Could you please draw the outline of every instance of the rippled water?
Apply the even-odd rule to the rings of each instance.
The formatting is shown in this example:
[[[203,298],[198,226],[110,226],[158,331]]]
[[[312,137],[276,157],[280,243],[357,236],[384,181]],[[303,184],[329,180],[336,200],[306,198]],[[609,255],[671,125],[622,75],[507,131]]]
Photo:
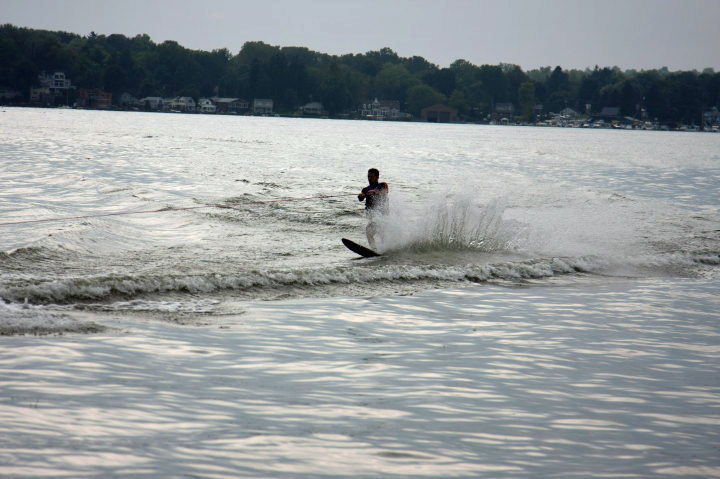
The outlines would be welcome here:
[[[3,108],[0,114],[0,332],[83,335],[3,338],[0,356],[0,475],[102,477],[107,475],[233,477],[709,477],[720,476],[717,451],[720,398],[720,135],[713,134],[447,125]],[[339,242],[344,236],[366,244],[363,205],[355,199],[371,166],[390,184],[391,213],[383,222],[380,258],[359,259]]]
[[[517,128],[234,117],[8,109],[2,113],[2,220],[0,243],[5,254],[0,294],[6,301],[119,309],[129,300],[166,301],[169,294],[181,309],[188,293],[251,298],[294,297],[382,293],[391,282],[406,292],[457,282],[540,278],[571,273],[692,276],[716,273],[718,260],[719,136],[713,135]],[[376,261],[354,262],[338,240],[343,235],[365,243],[362,205],[353,197],[364,184],[365,170],[374,165],[391,185],[392,210],[379,248],[387,255]],[[105,214],[145,211],[135,215],[101,216]]]

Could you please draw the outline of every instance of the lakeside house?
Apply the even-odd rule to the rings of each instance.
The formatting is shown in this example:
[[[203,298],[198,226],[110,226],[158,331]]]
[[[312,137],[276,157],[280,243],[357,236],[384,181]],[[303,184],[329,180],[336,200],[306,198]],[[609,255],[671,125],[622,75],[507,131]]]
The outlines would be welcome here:
[[[109,109],[112,105],[112,94],[99,89],[84,89],[82,88],[78,90],[75,106],[79,108],[104,109]]]
[[[247,114],[249,111],[249,105],[248,101],[238,98],[224,98],[216,97],[208,98],[202,97],[196,103],[193,98],[188,96],[169,98],[165,98],[154,96],[136,99],[130,94],[126,92],[121,95],[120,104],[123,108],[145,110],[149,111],[199,113],[210,114],[220,113],[223,114]]]
[[[514,122],[515,112],[515,107],[513,103],[507,102],[498,102],[491,110],[488,116],[491,124],[497,124],[508,125]]]
[[[192,97],[185,96],[181,97],[176,97],[171,99],[165,103],[171,111],[190,112],[194,112],[198,109],[196,103]]]
[[[121,94],[119,101],[119,106],[125,108],[139,106],[141,101],[139,100],[129,93],[125,92],[125,93]]]
[[[30,88],[30,103],[50,105],[55,103],[57,98],[63,98],[65,104],[69,103],[69,91],[75,88],[72,84],[71,80],[67,78],[64,72],[57,71],[52,74],[48,74],[43,71],[38,76],[40,87],[34,87]]]
[[[211,100],[207,98],[200,98],[197,103],[197,108],[200,113],[215,113],[217,109],[215,103]]]
[[[407,119],[409,115],[401,111],[400,106],[400,102],[395,100],[378,100],[378,98],[374,98],[373,100],[369,100],[362,104],[359,109],[361,118],[375,120],[396,120]]]
[[[303,115],[314,116],[321,116],[324,112],[322,102],[310,102],[300,107],[300,111]]]
[[[272,99],[253,99],[253,113],[263,115],[273,114],[273,109],[274,103]]]
[[[212,97],[210,100],[215,104],[217,113],[236,114],[246,114],[249,110],[249,101],[239,98]]]
[[[572,119],[578,118],[580,115],[578,112],[573,109],[568,107],[560,111],[559,116],[563,118]]]
[[[513,103],[501,102],[496,104],[493,112],[491,116],[492,119],[497,121],[498,120],[504,123],[508,123],[515,115],[515,107]]]
[[[443,104],[437,104],[427,107],[421,110],[421,117],[422,121],[434,123],[448,123],[457,121],[457,110]]]
[[[41,87],[48,88],[52,90],[60,91],[64,91],[72,88],[72,85],[70,79],[66,77],[65,72],[56,71],[51,75],[47,74],[43,71],[38,77]]]
[[[139,106],[144,109],[156,111],[161,111],[164,107],[164,101],[162,97],[150,96],[152,97],[146,97],[139,100],[140,104]]]
[[[534,109],[536,120],[533,124],[540,126],[582,127],[603,128],[657,130],[720,131],[720,112],[717,107],[704,111],[697,111],[697,120],[688,125],[678,124],[664,125],[657,120],[649,121],[645,109],[638,107],[638,118],[623,117],[619,107],[604,107],[598,112],[590,114],[591,105],[585,104],[586,114],[581,114],[571,108],[565,108],[559,113],[541,118],[543,106],[539,104]],[[156,111],[193,112],[208,114],[250,114],[267,115],[274,113],[274,99],[257,98],[250,102],[241,98],[212,97],[196,100],[188,96],[170,98],[148,97],[138,99],[125,91],[116,104],[124,109]],[[31,87],[29,98],[29,104],[45,106],[73,105],[79,108],[100,109],[113,109],[113,94],[99,89],[78,89],[62,70],[49,74],[44,71],[38,75],[39,87]],[[376,97],[363,103],[351,115],[356,118],[378,120],[407,120],[413,117],[402,111],[400,102],[396,100],[381,100]],[[437,104],[421,109],[419,120],[438,123],[459,121],[458,111],[444,104]],[[485,119],[493,124],[521,124],[517,117],[515,105],[509,102],[498,102]],[[304,116],[322,116],[327,114],[321,102],[311,101],[299,107],[299,113]],[[7,87],[0,87],[0,100],[15,100],[22,97],[22,93]],[[351,114],[345,113],[338,117],[350,118]]]

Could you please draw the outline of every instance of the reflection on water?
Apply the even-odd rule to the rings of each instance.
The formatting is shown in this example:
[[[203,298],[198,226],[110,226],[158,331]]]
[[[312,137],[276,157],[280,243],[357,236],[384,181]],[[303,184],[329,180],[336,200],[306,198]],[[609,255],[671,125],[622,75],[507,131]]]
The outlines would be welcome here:
[[[225,317],[206,327],[184,327],[107,316],[105,323],[124,330],[113,334],[59,338],[13,338],[0,352],[0,475],[45,477],[170,476],[217,477],[613,477],[713,477],[718,475],[717,432],[720,425],[720,302],[717,282],[648,280],[635,282],[535,286],[511,289],[488,286],[389,298],[313,300],[243,304],[246,314]]]

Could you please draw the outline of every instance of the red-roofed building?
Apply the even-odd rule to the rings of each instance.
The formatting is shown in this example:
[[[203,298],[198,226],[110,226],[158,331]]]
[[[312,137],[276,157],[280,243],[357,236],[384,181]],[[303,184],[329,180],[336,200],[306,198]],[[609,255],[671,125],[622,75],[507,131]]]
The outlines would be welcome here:
[[[99,89],[81,89],[78,90],[76,101],[76,106],[80,108],[103,109],[109,108],[112,104],[112,94]]]
[[[457,121],[457,110],[442,104],[437,104],[427,107],[421,110],[421,118],[423,121],[437,123],[448,123]]]

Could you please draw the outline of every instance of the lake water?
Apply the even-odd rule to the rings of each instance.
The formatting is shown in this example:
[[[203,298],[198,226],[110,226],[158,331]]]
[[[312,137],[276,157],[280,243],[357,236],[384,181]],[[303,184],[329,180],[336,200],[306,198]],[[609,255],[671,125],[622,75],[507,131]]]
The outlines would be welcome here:
[[[183,476],[192,477],[720,477],[720,134],[536,128],[3,108],[0,114],[0,333],[0,461],[0,475],[31,477]],[[380,258],[360,259],[340,243],[342,236],[366,244],[364,206],[356,198],[372,166],[390,186],[390,215],[381,219]]]

